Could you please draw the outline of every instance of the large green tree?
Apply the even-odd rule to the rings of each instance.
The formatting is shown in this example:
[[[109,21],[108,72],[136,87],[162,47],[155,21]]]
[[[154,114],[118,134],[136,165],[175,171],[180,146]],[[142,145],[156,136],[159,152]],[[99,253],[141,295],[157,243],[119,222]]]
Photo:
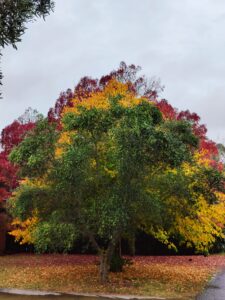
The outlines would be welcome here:
[[[33,233],[34,239],[37,249],[46,251],[48,243],[52,249],[57,249],[57,244],[61,247],[71,246],[72,240],[76,238],[77,234],[81,234],[88,238],[101,257],[100,270],[102,283],[107,281],[110,261],[117,245],[122,235],[134,232],[138,228],[150,223],[151,230],[157,232],[163,223],[164,204],[156,190],[151,188],[151,182],[154,177],[165,172],[169,168],[175,168],[183,162],[191,160],[191,150],[197,146],[197,138],[193,135],[190,124],[185,121],[165,121],[158,108],[147,100],[136,97],[127,85],[112,81],[101,93],[97,93],[86,101],[75,101],[75,105],[64,112],[63,125],[59,140],[57,131],[47,121],[43,120],[36,126],[35,131],[26,138],[11,154],[11,160],[20,166],[21,174],[29,178],[19,188],[10,202],[12,214],[21,218],[25,219],[35,213],[40,221]]]

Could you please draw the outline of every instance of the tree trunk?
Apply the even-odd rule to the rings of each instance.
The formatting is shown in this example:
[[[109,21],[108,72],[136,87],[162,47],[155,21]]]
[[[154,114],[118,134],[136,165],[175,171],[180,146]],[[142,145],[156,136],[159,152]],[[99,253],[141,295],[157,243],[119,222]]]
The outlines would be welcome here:
[[[108,255],[107,251],[102,251],[100,258],[100,275],[101,283],[103,284],[107,283],[109,279],[108,276],[110,264]]]
[[[5,253],[6,241],[7,224],[7,215],[4,213],[0,213],[0,255],[3,255]]]
[[[118,254],[121,259],[122,257],[122,244],[121,237],[118,242]]]
[[[0,255],[4,255],[5,251],[6,243],[6,231],[1,229],[0,230]]]
[[[136,251],[135,242],[135,235],[132,235],[129,240],[128,242],[129,244],[129,251],[131,256],[134,256]]]

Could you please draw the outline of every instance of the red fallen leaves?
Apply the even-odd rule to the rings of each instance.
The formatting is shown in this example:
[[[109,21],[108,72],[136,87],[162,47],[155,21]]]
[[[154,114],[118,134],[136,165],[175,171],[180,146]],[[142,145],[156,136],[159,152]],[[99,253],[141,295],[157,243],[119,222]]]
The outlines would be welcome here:
[[[16,254],[18,255],[9,256],[5,262],[8,265],[14,265],[16,261],[16,266],[25,266],[23,267],[30,266],[57,266],[78,265],[84,265],[97,264],[98,262],[98,257],[95,255],[83,255],[51,254],[36,255],[32,254]]]
[[[187,265],[203,267],[221,268],[225,267],[225,256],[221,255],[211,255],[206,257],[202,255],[196,255],[192,256],[135,256],[134,261],[145,264],[159,264],[176,265],[183,266]]]
[[[98,257],[94,255],[61,255],[57,254],[49,255],[25,255],[23,254],[0,257],[0,287],[11,287],[49,290],[67,292],[128,294],[148,296],[179,297],[185,296],[192,299],[203,287],[211,275],[217,270],[225,266],[225,257],[217,255],[207,257],[201,256],[137,256],[132,258],[133,264],[125,268],[124,272],[110,274],[110,283],[102,286],[99,281],[98,261]]]
[[[66,255],[62,254],[46,254],[42,255],[26,254],[16,254],[18,255],[8,256],[6,263],[11,265],[15,263],[19,266],[49,266],[53,265],[58,266],[69,265],[81,265],[98,264],[99,260],[98,256],[94,255],[78,255],[70,254]],[[225,267],[225,256],[221,255],[211,255],[206,257],[202,255],[194,255],[192,256],[142,256],[128,257],[135,263],[146,265],[161,264],[183,266],[193,266],[219,268]]]

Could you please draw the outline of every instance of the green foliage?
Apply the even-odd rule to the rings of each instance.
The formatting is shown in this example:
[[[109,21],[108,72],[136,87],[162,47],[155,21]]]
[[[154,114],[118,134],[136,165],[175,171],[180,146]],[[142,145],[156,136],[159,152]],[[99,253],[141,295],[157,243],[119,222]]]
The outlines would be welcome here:
[[[192,135],[190,126],[186,123],[171,124],[163,121],[161,114],[156,107],[145,101],[138,105],[126,108],[120,105],[118,101],[111,101],[111,107],[107,110],[95,108],[89,109],[81,108],[79,114],[69,114],[64,117],[65,128],[71,137],[71,143],[65,145],[63,155],[56,160],[53,155],[57,135],[52,127],[44,120],[39,122],[33,133],[28,136],[12,153],[10,157],[13,162],[20,165],[22,175],[31,177],[46,177],[51,192],[46,201],[41,201],[39,197],[30,196],[30,202],[33,209],[38,208],[41,217],[58,209],[64,209],[67,220],[77,227],[85,234],[91,232],[99,238],[99,242],[104,248],[114,236],[143,223],[145,217],[150,222],[157,224],[161,218],[162,204],[157,194],[153,191],[146,191],[152,179],[152,174],[163,171],[169,166],[177,165],[183,161],[190,159],[190,152],[189,147],[195,145],[195,141]],[[36,192],[33,188],[28,191],[20,189],[16,203],[24,211],[30,211],[26,205],[29,192],[40,194],[40,190]],[[18,211],[16,214],[21,215]]]
[[[50,164],[54,158],[55,143],[57,139],[57,133],[54,125],[48,123],[48,120],[44,119],[38,121],[35,127],[20,144],[19,147],[15,147],[11,153],[9,157],[13,163],[21,166],[21,171],[20,175],[23,177],[36,177],[45,173],[48,168],[49,168]]]
[[[97,251],[102,254],[105,262],[109,263],[115,248],[122,235],[135,232],[136,228],[151,228],[156,231],[162,226],[166,203],[161,199],[159,191],[152,187],[156,177],[167,173],[168,168],[178,167],[183,161],[190,161],[192,149],[197,146],[197,140],[193,135],[190,124],[184,121],[165,121],[157,107],[148,101],[134,99],[135,104],[125,106],[121,103],[126,96],[107,97],[107,108],[95,106],[88,108],[79,104],[74,112],[65,113],[63,120],[63,129],[57,142],[57,133],[54,128],[44,120],[38,124],[33,133],[26,138],[11,154],[11,160],[19,165],[23,174],[31,179],[31,185],[38,186],[37,181],[41,179],[47,187],[43,199],[30,197],[32,210],[37,210],[40,224],[36,232],[35,239],[38,251],[50,251],[54,249],[67,249],[65,244],[58,247],[56,241],[58,239],[56,234],[67,230],[59,224],[72,224],[78,233],[88,238]],[[15,207],[24,206],[24,193],[22,185],[15,195]],[[51,226],[49,219],[55,211],[60,211],[60,221]],[[122,261],[116,260],[115,265],[122,267]],[[68,235],[70,241],[71,234],[69,230]]]
[[[64,117],[65,129],[78,131],[72,140],[72,144],[67,146],[65,153],[58,161],[52,174],[57,191],[55,194],[60,197],[56,202],[65,201],[59,195],[67,195],[76,212],[79,207],[79,217],[84,219],[89,230],[93,230],[105,243],[117,231],[124,231],[128,224],[140,223],[139,214],[144,206],[148,214],[147,218],[158,219],[154,207],[159,206],[160,199],[153,193],[146,193],[145,189],[149,176],[146,182],[146,175],[158,171],[159,164],[162,170],[169,165],[181,163],[184,159],[190,159],[189,146],[183,143],[184,136],[192,135],[190,127],[188,132],[188,124],[182,124],[184,129],[180,134],[179,130],[175,131],[175,125],[171,130],[168,123],[166,127],[157,108],[149,103],[145,102],[131,108],[125,108],[114,102],[108,111],[95,108],[88,110],[82,108],[79,115],[69,114]],[[168,142],[160,143],[160,138]],[[96,163],[94,167],[91,162]],[[181,127],[180,122],[177,127]]]
[[[75,228],[74,228],[73,224],[65,223],[60,222],[60,223],[53,219],[48,222],[40,222],[32,234],[32,237],[34,241],[35,249],[38,253],[50,253],[67,252],[71,250],[77,237]]]
[[[178,167],[184,161],[190,161],[193,153],[191,151],[187,151],[187,147],[191,147],[192,150],[196,149],[198,145],[198,139],[195,135],[191,134],[191,130],[189,122],[184,121],[176,121],[168,121],[163,123],[161,130],[157,139],[158,147],[159,149],[163,147],[165,150],[165,146],[167,150],[163,152],[163,158],[173,167]]]
[[[17,189],[14,193],[16,195],[14,198],[14,194],[7,202],[7,208],[11,215],[16,218],[16,217],[23,221],[24,221],[31,216],[34,210],[42,206],[43,203],[48,200],[50,194],[49,187],[33,186],[23,184],[22,186]]]

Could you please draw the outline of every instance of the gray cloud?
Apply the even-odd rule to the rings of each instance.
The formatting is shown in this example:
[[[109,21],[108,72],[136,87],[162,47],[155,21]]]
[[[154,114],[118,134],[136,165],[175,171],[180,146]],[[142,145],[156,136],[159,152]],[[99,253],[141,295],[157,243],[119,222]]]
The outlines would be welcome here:
[[[29,106],[36,108],[41,112],[46,113],[49,107],[53,105],[60,92],[69,88],[73,88],[81,76],[88,75],[98,77],[117,67],[121,60],[132,63],[141,65],[146,75],[160,77],[162,82],[166,87],[162,97],[167,98],[169,102],[180,109],[189,109],[198,113],[209,130],[209,137],[221,142],[225,142],[225,119],[223,115],[225,108],[224,96],[225,92],[225,62],[224,58],[225,46],[225,2],[221,0],[141,0],[117,0],[113,1],[101,0],[56,0],[55,12],[44,21],[40,20],[34,23],[28,24],[28,29],[23,38],[22,43],[18,44],[18,52],[9,47],[4,50],[2,61],[2,68],[5,76],[3,90],[4,99],[0,103],[0,128],[2,128],[20,115]]]

